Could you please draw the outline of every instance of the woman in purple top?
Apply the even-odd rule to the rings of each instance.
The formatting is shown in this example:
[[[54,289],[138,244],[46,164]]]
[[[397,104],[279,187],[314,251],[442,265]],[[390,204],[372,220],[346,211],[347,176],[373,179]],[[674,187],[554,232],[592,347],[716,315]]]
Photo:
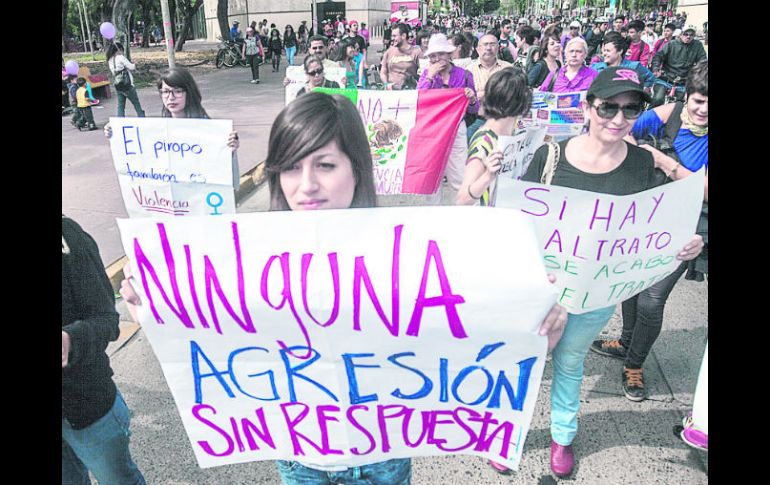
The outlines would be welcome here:
[[[456,47],[450,44],[445,34],[436,34],[431,36],[425,55],[429,58],[430,65],[423,71],[417,84],[417,89],[463,88],[469,101],[466,113],[466,119],[470,114],[473,119],[479,110],[479,101],[476,94],[472,73],[453,65],[450,58]],[[454,191],[458,191],[463,180],[467,148],[466,124],[462,119],[459,124],[457,133],[447,161],[445,172],[449,185]],[[441,200],[441,189],[428,198],[428,204],[438,205]]]
[[[585,59],[587,55],[588,49],[586,42],[581,38],[577,37],[567,42],[565,50],[565,65],[558,70],[548,75],[540,87],[540,91],[559,92],[566,92],[587,91],[598,73],[585,65]]]

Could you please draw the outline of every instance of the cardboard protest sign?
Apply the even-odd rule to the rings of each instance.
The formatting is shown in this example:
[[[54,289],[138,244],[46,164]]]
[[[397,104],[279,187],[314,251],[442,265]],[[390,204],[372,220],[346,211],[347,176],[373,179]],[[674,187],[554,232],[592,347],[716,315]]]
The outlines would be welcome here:
[[[557,276],[556,284],[560,291],[559,303],[571,313],[579,314],[625,301],[669,275],[681,263],[675,257],[694,236],[703,198],[704,174],[702,170],[687,178],[632,195],[615,196],[555,186],[503,179],[498,180],[496,206],[518,209],[534,220],[546,268]]]
[[[380,195],[411,194],[432,194],[438,190],[446,163],[459,126],[462,121],[468,102],[463,89],[398,90],[394,91],[362,90],[335,90],[320,88],[321,92],[342,94],[348,97],[358,109],[369,140],[373,159],[376,191]]]
[[[517,469],[536,402],[545,359],[548,338],[537,335],[540,323],[556,299],[555,287],[547,282],[531,222],[516,211],[457,207],[390,208],[258,213],[162,220],[118,219],[121,236],[142,303],[138,316],[167,380],[200,467],[261,460],[296,459],[309,464],[355,466],[401,457],[455,454],[479,455]],[[478,234],[498,242],[504,251],[479,250]]]
[[[227,137],[233,130],[232,120],[110,117],[110,124],[113,134],[110,140],[110,146],[125,206],[129,217],[156,217],[166,215],[177,216],[226,214],[235,212],[235,194],[234,189],[238,174],[231,150],[227,145]]]
[[[285,105],[287,105],[296,98],[298,91],[307,83],[307,77],[303,66],[289,66],[286,70],[286,76],[289,80],[289,84],[285,86]],[[324,77],[329,80],[337,82],[342,87],[344,87],[343,81],[345,78],[345,69],[341,67],[333,68],[324,67]]]
[[[521,178],[526,171],[531,161],[535,151],[544,143],[546,132],[546,128],[541,126],[532,126],[526,128],[513,136],[501,136],[498,140],[498,144],[504,155],[501,169],[498,176],[502,176],[517,180]]]

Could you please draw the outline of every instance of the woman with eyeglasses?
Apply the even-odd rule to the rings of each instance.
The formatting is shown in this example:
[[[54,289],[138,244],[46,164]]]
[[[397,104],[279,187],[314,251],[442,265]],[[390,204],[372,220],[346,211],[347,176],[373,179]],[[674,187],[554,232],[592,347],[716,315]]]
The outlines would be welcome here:
[[[297,96],[307,93],[318,87],[333,88],[341,88],[337,82],[326,79],[324,73],[323,59],[319,56],[315,55],[308,55],[305,59],[303,64],[305,73],[307,78],[306,84],[297,92]]]
[[[588,132],[558,143],[559,158],[547,165],[549,146],[545,145],[537,150],[522,180],[530,182],[545,182],[586,191],[616,195],[629,195],[653,188],[657,183],[654,176],[655,163],[651,153],[624,140],[643,111],[646,102],[651,101],[634,69],[610,67],[598,74],[590,86],[582,106],[585,116],[589,121]],[[551,430],[550,461],[551,470],[559,477],[571,475],[575,462],[572,446],[578,428],[577,417],[580,405],[580,389],[583,377],[584,360],[591,344],[615,313],[615,305],[578,315],[570,313],[564,334],[552,353],[553,375],[551,390]],[[677,260],[690,261],[699,255],[703,247],[703,237],[697,235],[677,254]],[[546,166],[553,167],[546,172]]]
[[[181,67],[174,67],[162,74],[158,81],[157,85],[163,106],[160,117],[211,119],[201,104],[202,97],[196,82],[188,70]],[[237,131],[233,131],[228,135],[227,146],[232,149],[233,179],[234,188],[237,190],[239,183],[239,170],[237,160],[237,150],[239,146],[239,140]],[[109,122],[104,128],[105,137],[111,138],[112,130]]]

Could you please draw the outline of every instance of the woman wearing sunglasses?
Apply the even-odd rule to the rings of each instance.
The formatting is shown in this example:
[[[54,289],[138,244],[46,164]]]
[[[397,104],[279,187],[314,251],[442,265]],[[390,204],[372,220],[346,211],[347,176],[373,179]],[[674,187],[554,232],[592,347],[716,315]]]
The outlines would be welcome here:
[[[558,143],[560,156],[552,174],[552,184],[583,190],[614,195],[629,195],[655,187],[653,156],[649,152],[624,140],[636,119],[642,114],[645,102],[651,101],[635,70],[619,67],[610,67],[600,72],[588,89],[586,100],[581,104],[589,123],[588,132]],[[550,463],[551,469],[558,477],[571,475],[575,461],[571,445],[577,433],[577,419],[580,403],[580,392],[585,357],[593,341],[608,322],[615,310],[615,305],[578,315],[570,314],[563,336],[553,351],[553,379],[551,389],[551,430]],[[523,180],[531,182],[541,182],[549,150],[546,144],[536,152]],[[692,260],[700,254],[704,243],[701,237],[696,235],[676,256],[681,261]]]
[[[315,55],[308,55],[305,59],[303,64],[307,79],[306,84],[297,92],[297,96],[307,93],[318,87],[333,88],[340,88],[339,84],[334,81],[327,80],[324,75],[323,59],[319,56]]]
[[[708,61],[701,61],[691,69],[687,79],[685,103],[677,102],[657,107],[642,114],[634,124],[631,134],[640,146],[652,154],[656,164],[671,180],[679,180],[705,167],[706,171],[703,205],[697,231],[708,239]],[[647,398],[642,369],[647,356],[661,332],[666,301],[677,282],[683,274],[687,280],[704,281],[704,275],[708,273],[708,248],[707,243],[700,256],[692,261],[684,262],[668,276],[622,304],[623,327],[620,338],[595,340],[590,349],[599,354],[623,361],[623,393],[630,401],[641,401]]]

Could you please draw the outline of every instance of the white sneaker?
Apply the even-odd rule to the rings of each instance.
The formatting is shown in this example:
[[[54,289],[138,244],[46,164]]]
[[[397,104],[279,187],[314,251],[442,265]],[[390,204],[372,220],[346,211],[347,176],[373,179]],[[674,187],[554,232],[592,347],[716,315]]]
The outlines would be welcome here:
[[[251,80],[250,83],[255,84],[259,83],[258,82],[257,80]]]

